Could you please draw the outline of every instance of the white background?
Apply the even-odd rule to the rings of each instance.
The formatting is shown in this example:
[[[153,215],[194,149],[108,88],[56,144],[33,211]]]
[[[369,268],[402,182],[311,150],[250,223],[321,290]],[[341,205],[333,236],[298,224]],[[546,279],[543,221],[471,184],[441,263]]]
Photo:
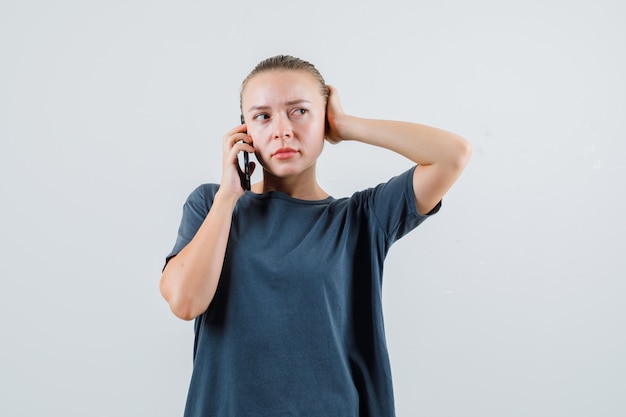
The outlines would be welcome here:
[[[238,85],[257,62],[274,54],[289,53],[311,61],[340,93],[345,111],[359,116],[417,121],[457,132],[472,142],[474,153],[466,172],[445,199],[443,211],[393,247],[386,265],[384,297],[387,334],[394,375],[398,416],[626,416],[626,264],[625,260],[626,117],[626,6],[620,1],[349,1],[284,2],[136,1],[1,1],[0,6],[0,254],[0,416],[181,416],[191,371],[193,324],[175,319],[157,290],[164,258],[174,243],[184,198],[201,182],[219,182],[222,134],[238,124]],[[383,181],[411,166],[407,161],[386,151],[351,143],[327,146],[318,164],[321,185],[336,198]]]

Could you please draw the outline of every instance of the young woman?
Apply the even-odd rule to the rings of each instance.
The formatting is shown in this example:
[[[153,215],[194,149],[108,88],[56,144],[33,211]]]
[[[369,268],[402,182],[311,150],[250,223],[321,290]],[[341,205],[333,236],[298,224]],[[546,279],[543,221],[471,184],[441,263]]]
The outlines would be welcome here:
[[[470,154],[470,146],[463,138],[443,130],[412,123],[357,118],[343,112],[336,89],[327,85],[313,64],[290,56],[276,56],[261,62],[241,84],[241,110],[245,123],[232,129],[223,138],[223,170],[220,184],[204,184],[192,192],[185,204],[176,244],[167,259],[160,283],[161,292],[175,315],[184,320],[195,319],[194,367],[184,416],[249,416],[382,417],[394,415],[392,380],[383,327],[381,295],[383,261],[392,243],[439,210],[441,199],[463,171]],[[316,163],[326,141],[334,143],[350,140],[387,148],[413,161],[417,165],[380,185],[340,199],[331,198],[317,182]],[[246,192],[237,156],[243,152],[254,153],[263,171],[263,179]]]

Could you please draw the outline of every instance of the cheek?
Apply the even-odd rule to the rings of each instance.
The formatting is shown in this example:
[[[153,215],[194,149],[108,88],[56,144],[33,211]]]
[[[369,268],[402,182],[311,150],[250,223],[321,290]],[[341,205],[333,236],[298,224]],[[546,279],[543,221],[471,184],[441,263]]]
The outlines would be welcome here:
[[[262,149],[267,141],[267,137],[268,135],[261,129],[255,128],[257,129],[249,129],[247,133],[252,139],[253,141],[253,146],[257,149]]]
[[[326,123],[325,113],[318,113],[311,121],[308,126],[308,132],[313,135],[320,135],[324,136],[325,131]]]

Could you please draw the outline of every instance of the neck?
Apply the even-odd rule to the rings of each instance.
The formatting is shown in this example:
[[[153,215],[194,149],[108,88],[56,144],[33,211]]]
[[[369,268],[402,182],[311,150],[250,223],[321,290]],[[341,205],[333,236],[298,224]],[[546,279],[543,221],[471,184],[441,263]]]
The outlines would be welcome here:
[[[313,172],[303,173],[300,175],[292,177],[277,177],[266,171],[263,172],[263,180],[257,183],[252,186],[252,191],[260,194],[272,191],[279,191],[285,193],[291,197],[303,200],[323,200],[329,196],[319,185],[316,178],[315,170],[310,170]]]

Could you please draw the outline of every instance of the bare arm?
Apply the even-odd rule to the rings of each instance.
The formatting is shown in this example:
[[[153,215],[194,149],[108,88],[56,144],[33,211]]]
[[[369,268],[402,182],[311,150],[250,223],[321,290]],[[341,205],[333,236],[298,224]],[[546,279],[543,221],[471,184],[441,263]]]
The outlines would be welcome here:
[[[354,140],[388,149],[404,156],[417,164],[413,179],[413,187],[418,211],[424,214],[433,209],[461,174],[471,154],[471,148],[468,142],[458,135],[436,128],[414,123],[384,120],[365,119],[345,114],[341,108],[337,92],[333,87],[329,87],[331,92],[329,99],[327,116],[329,124],[328,139],[331,143],[343,140]]]
[[[212,206],[208,214],[191,242],[169,261],[163,272],[160,283],[160,290],[175,315],[184,320],[192,320],[207,309],[215,293],[222,267],[230,228],[233,209],[237,200],[218,191]]]
[[[239,141],[245,139],[249,144],[252,140],[245,133],[245,124],[234,129],[223,138],[224,155],[222,181],[209,212],[192,240],[174,257],[169,261],[162,274],[160,282],[160,290],[175,315],[184,320],[191,320],[206,311],[216,292],[223,264],[234,208],[240,197],[244,194],[237,165],[237,154],[243,150],[254,153],[254,148]],[[251,163],[251,169],[255,168]]]

